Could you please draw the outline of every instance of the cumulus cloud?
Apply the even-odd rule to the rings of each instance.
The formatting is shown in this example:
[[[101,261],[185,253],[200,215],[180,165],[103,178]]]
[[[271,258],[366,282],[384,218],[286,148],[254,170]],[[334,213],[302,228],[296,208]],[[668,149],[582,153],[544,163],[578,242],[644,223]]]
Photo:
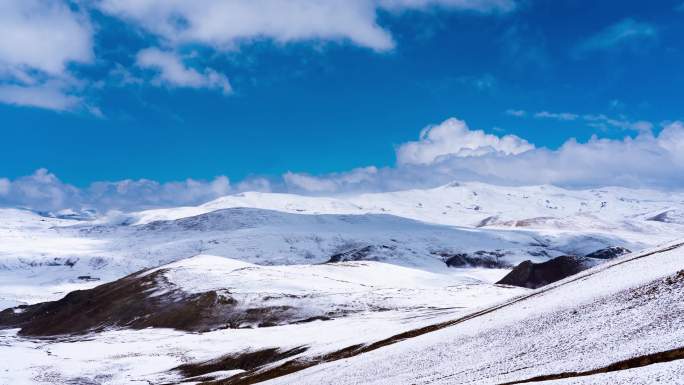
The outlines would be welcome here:
[[[86,16],[70,8],[66,2],[59,0],[26,0],[22,1],[0,1],[0,44],[0,102],[18,105],[60,110],[72,109],[79,104],[80,99],[70,94],[78,85],[69,72],[69,64],[74,63],[89,63],[93,61],[92,29]]]
[[[628,18],[610,26],[582,42],[577,48],[575,53],[621,48],[631,44],[647,41],[652,41],[658,37],[658,31],[656,27],[648,23],[641,22]]]
[[[140,68],[152,69],[158,72],[157,83],[164,84],[173,87],[206,88],[221,90],[225,94],[229,94],[232,90],[230,83],[227,77],[208,67],[201,73],[192,68],[186,67],[179,57],[174,53],[166,51],[162,51],[156,48],[149,48],[138,52],[136,63]]]
[[[80,189],[63,182],[47,170],[41,169],[31,175],[14,179],[0,178],[0,206],[18,206],[49,211],[71,208],[78,209],[93,208],[105,213],[109,209],[132,210],[148,208],[198,204],[231,193],[258,190],[323,195],[357,192],[392,191],[404,189],[433,187],[455,181],[478,181],[497,184],[514,185],[551,184],[571,188],[613,186],[684,189],[684,122],[676,121],[665,124],[657,135],[645,130],[634,137],[627,136],[622,139],[606,139],[593,137],[585,143],[570,139],[557,149],[535,147],[517,136],[511,144],[502,144],[506,138],[469,129],[461,120],[450,119],[439,125],[428,127],[424,132],[440,127],[449,127],[447,137],[470,138],[464,143],[473,143],[472,148],[491,147],[485,151],[474,151],[469,147],[467,153],[461,152],[464,140],[456,140],[451,153],[438,146],[437,152],[428,148],[435,144],[426,139],[410,143],[429,146],[414,153],[412,161],[400,161],[401,147],[397,149],[397,164],[393,167],[376,168],[372,166],[324,175],[314,175],[291,172],[285,173],[280,181],[253,176],[233,186],[224,175],[208,181],[188,179],[184,181],[162,183],[146,179],[111,182],[96,182],[85,188]]]
[[[0,181],[0,204],[7,206],[25,206],[40,210],[48,210],[54,208],[66,208],[76,206],[80,200],[80,190],[75,187],[62,183],[55,175],[50,173],[45,169],[39,169],[34,174],[11,180],[4,178]]]
[[[460,157],[480,156],[493,153],[510,154],[518,154],[535,148],[529,142],[514,135],[499,136],[488,134],[481,130],[470,130],[464,121],[452,118],[434,126],[428,126],[421,131],[419,141],[409,142],[400,146],[397,150],[397,163],[402,164],[429,164],[445,157]]]
[[[422,11],[436,6],[447,10],[487,13],[505,13],[515,9],[515,0],[229,0],[207,0],[193,1],[171,0],[23,0],[19,1],[0,1],[0,79],[0,103],[36,107],[61,111],[84,109],[101,116],[98,108],[88,105],[83,89],[88,85],[75,80],[72,64],[91,64],[96,62],[93,47],[94,31],[101,28],[89,14],[94,10],[121,19],[149,35],[165,49],[151,48],[138,53],[136,64],[140,67],[157,71],[152,83],[176,87],[220,89],[224,94],[231,93],[231,85],[226,76],[210,68],[193,69],[173,52],[198,44],[219,51],[233,50],[256,40],[270,40],[278,43],[342,41],[379,51],[391,50],[395,45],[392,34],[376,21],[381,11],[398,12],[410,10]],[[114,73],[129,74],[131,69],[125,68]],[[141,80],[133,76],[127,76],[123,80]]]
[[[378,173],[378,169],[373,166],[358,168],[342,173],[330,174],[323,177],[312,176],[307,174],[288,172],[283,175],[283,180],[288,191],[311,193],[332,193],[342,191],[353,190],[357,186],[365,184],[373,183]]]
[[[464,181],[479,181],[497,184],[518,185],[552,184],[570,188],[611,186],[642,187],[669,189],[684,189],[684,123],[676,121],[665,125],[658,135],[653,135],[650,130],[641,132],[634,138],[628,136],[618,140],[593,137],[584,143],[571,139],[555,150],[544,148],[531,148],[524,151],[475,151],[463,156],[427,156],[415,162],[401,162],[399,156],[397,166],[377,170],[373,177],[354,184],[346,184],[344,191],[382,191],[421,187],[431,187],[457,180]],[[344,173],[315,177],[320,185],[345,177]],[[457,120],[451,124],[459,127],[460,136],[467,137],[476,132],[469,130],[465,124]]]
[[[134,210],[157,207],[199,204],[233,192],[229,179],[223,175],[208,181],[189,179],[184,181],[163,183],[146,179],[111,182],[96,182],[82,189],[63,182],[54,174],[45,169],[39,169],[34,174],[11,180],[7,178],[0,178],[0,206],[24,207],[42,211],[55,211],[69,208],[74,209],[93,209],[103,212],[111,209],[126,210]]]

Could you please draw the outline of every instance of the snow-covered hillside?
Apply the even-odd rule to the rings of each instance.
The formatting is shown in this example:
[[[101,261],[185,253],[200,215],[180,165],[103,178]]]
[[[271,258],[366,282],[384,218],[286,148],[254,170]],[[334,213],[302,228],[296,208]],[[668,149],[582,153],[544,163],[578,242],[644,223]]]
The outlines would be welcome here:
[[[684,245],[681,241],[658,248],[643,251],[594,268],[537,291],[463,318],[442,324],[429,333],[416,332],[414,337],[391,338],[377,345],[378,349],[359,348],[357,353],[348,353],[346,359],[339,359],[333,354],[320,358],[320,363],[284,376],[265,382],[269,384],[471,384],[512,384],[568,378],[562,383],[584,384],[611,383],[626,384],[684,384]],[[273,376],[278,372],[275,365],[270,367]],[[257,376],[257,370],[245,376]]]
[[[190,295],[215,290],[263,304],[273,295],[277,305],[308,304],[303,314],[311,315],[310,310],[345,305],[354,310],[326,321],[318,320],[302,323],[285,323],[278,326],[191,333],[158,328],[133,330],[107,328],[99,332],[40,341],[18,336],[18,328],[0,332],[0,354],[13,370],[0,371],[0,381],[11,383],[96,383],[103,384],[166,383],[208,383],[221,379],[227,384],[267,383],[288,384],[383,384],[424,383],[467,384],[515,383],[543,375],[585,374],[567,379],[563,383],[679,384],[684,368],[679,352],[684,344],[684,307],[684,247],[680,241],[620,258],[538,290],[493,286],[486,283],[486,270],[453,272],[450,276],[375,262],[351,262],[311,266],[259,266],[212,256],[190,258],[135,275],[141,278],[160,273],[164,278],[145,292],[154,299],[175,292],[177,288]],[[101,311],[107,304],[94,302],[80,304]],[[23,309],[5,311],[22,314]]]
[[[196,207],[186,207],[143,211],[126,216],[130,222],[139,224],[192,216],[224,208],[241,207],[259,208],[294,213],[321,214],[357,214],[370,213],[389,214],[431,223],[469,227],[488,226],[576,229],[581,231],[594,230],[613,230],[657,233],[663,227],[658,225],[658,215],[669,212],[670,223],[684,224],[680,217],[684,203],[684,194],[614,187],[588,190],[571,190],[550,186],[535,186],[521,187],[499,186],[471,182],[467,183],[454,183],[432,189],[340,196],[332,198],[253,192],[227,196]]]
[[[682,254],[678,244],[606,262],[604,248],[639,250],[668,242],[684,235],[684,195],[617,188],[581,191],[546,186],[506,187],[469,183],[429,189],[338,197],[311,197],[281,194],[249,193],[229,196],[195,207],[168,208],[129,213],[51,215],[16,209],[0,209],[0,309],[14,307],[0,312],[0,357],[13,370],[0,371],[0,383],[111,384],[198,382],[224,379],[229,384],[267,380],[285,384],[340,382],[355,383],[484,383],[516,381],[542,374],[586,370],[684,345],[681,334]],[[521,261],[544,262],[561,255],[582,256],[583,265],[597,267],[535,291],[494,284]],[[678,362],[640,368],[637,377],[673,379],[682,366]],[[29,337],[62,335],[48,342]],[[631,384],[630,370],[618,373]]]
[[[261,265],[308,264],[337,260],[373,260],[432,271],[446,269],[445,261],[454,256],[467,255],[490,266],[509,267],[527,259],[538,262],[563,254],[584,255],[605,247],[620,246],[635,250],[665,242],[684,233],[681,217],[684,195],[651,191],[610,188],[598,190],[566,190],[550,186],[506,187],[475,183],[459,184],[454,183],[440,188],[338,197],[312,197],[283,194],[249,193],[227,196],[196,207],[169,208],[130,213],[112,213],[89,220],[93,213],[56,218],[24,210],[0,208],[0,307],[57,299],[73,289],[93,287],[139,270],[202,254],[212,254]]]

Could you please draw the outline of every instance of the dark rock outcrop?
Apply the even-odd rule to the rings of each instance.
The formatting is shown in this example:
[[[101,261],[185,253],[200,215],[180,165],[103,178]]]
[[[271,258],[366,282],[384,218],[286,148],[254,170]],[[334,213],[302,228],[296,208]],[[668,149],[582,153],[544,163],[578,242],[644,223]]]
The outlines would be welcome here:
[[[445,264],[449,267],[474,267],[497,268],[509,268],[512,266],[502,259],[506,254],[500,250],[488,251],[480,250],[471,254],[465,253],[437,253],[437,255],[441,256]]]
[[[201,332],[224,328],[234,328],[258,326],[270,326],[287,323],[303,322],[302,316],[295,309],[288,306],[252,306],[241,304],[225,290],[196,293],[187,293],[166,281],[163,269],[147,274],[136,273],[115,281],[98,286],[92,289],[74,291],[57,301],[21,306],[0,311],[0,328],[22,328],[18,334],[32,336],[52,336],[70,334],[80,334],[114,328],[124,328],[141,329],[150,327],[171,328],[188,331]]]
[[[354,248],[349,250],[332,255],[326,263],[334,263],[354,261],[380,261],[389,254],[396,249],[394,246],[382,245],[370,245],[362,247]]]
[[[327,262],[330,263],[337,263],[341,262],[354,261],[367,260],[371,254],[374,250],[374,246],[369,245],[364,247],[350,250],[332,255]]]
[[[617,246],[613,246],[607,248],[601,249],[586,255],[585,257],[589,258],[602,259],[612,259],[632,252],[630,250],[623,247]]]
[[[542,263],[534,263],[528,260],[521,263],[497,283],[534,289],[538,288],[580,272],[596,264],[589,259],[584,257],[566,256],[561,256]]]

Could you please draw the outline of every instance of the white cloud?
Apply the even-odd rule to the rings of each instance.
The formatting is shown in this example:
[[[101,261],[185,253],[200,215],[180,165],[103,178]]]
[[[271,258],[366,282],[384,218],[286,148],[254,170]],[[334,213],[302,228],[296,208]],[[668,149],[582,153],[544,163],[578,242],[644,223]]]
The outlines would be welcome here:
[[[134,180],[124,180],[116,182],[95,182],[83,190],[65,183],[45,169],[39,169],[34,174],[14,179],[0,178],[0,206],[28,207],[36,210],[53,211],[69,208],[77,209],[94,208],[104,212],[111,209],[133,210],[154,207],[185,205],[202,203],[233,192],[230,182],[226,176],[220,176],[208,181],[189,179],[179,182],[170,182],[162,183],[146,179]]]
[[[59,0],[25,0],[21,1],[0,1],[0,80],[0,102],[25,106],[30,106],[58,110],[74,109],[80,102],[80,98],[70,95],[70,91],[78,84],[70,75],[68,67],[71,63],[90,63],[94,59],[92,45],[92,29],[87,18],[80,13],[71,9],[66,2]]]
[[[0,196],[4,196],[10,193],[9,192],[9,191],[11,184],[10,180],[7,178],[0,178]]]
[[[464,10],[483,12],[510,12],[516,8],[516,3],[512,0],[380,0],[379,3],[383,8],[390,9],[419,9],[434,6]]]
[[[595,137],[584,143],[571,139],[556,150],[544,148],[533,148],[523,152],[486,151],[463,157],[454,156],[436,157],[430,162],[402,163],[399,159],[396,167],[379,169],[372,177],[355,184],[348,184],[334,191],[382,191],[421,187],[431,187],[455,180],[517,185],[552,184],[567,187],[594,187],[609,186],[646,187],[668,189],[684,189],[684,123],[677,121],[667,124],[657,136],[648,131],[641,132],[636,138],[628,137],[619,140],[603,139]],[[320,185],[343,178],[344,173],[314,177]],[[474,133],[466,128],[464,137]]]
[[[78,81],[72,72],[74,63],[87,64],[94,63],[93,31],[104,26],[92,26],[88,13],[94,9],[119,18],[156,37],[167,51],[154,48],[140,52],[138,63],[141,67],[159,70],[156,81],[170,86],[219,89],[226,94],[232,89],[226,76],[210,68],[193,69],[172,53],[190,45],[201,45],[220,51],[231,50],[255,40],[271,40],[278,43],[342,41],[379,51],[391,50],[395,44],[390,32],[376,22],[380,10],[398,11],[417,10],[439,7],[447,10],[489,13],[504,13],[515,9],[515,0],[211,0],[23,0],[19,1],[0,1],[0,102],[62,111],[80,108],[102,117],[98,108],[87,104],[82,91],[89,85]],[[492,82],[484,78],[477,86],[488,87]],[[121,81],[139,81],[136,77],[125,76]],[[128,70],[117,72],[126,75]]]
[[[337,184],[329,177],[321,178],[310,176],[310,175],[288,172],[283,175],[284,182],[296,189],[300,189],[311,192],[332,192],[337,191]]]
[[[160,50],[156,48],[149,48],[138,52],[136,63],[140,67],[158,71],[158,82],[174,87],[207,88],[220,89],[225,94],[229,94],[232,89],[227,77],[208,67],[201,73],[194,69],[185,66],[179,57],[174,53]]]
[[[460,157],[479,156],[492,153],[517,154],[535,148],[530,143],[514,135],[506,135],[502,137],[485,133],[480,130],[470,130],[464,121],[452,118],[434,126],[429,126],[423,129],[420,134],[420,140],[415,142],[409,142],[400,146],[397,150],[397,163],[402,164],[429,164],[445,157]]]
[[[24,0],[20,1],[0,1],[0,37],[0,69],[21,71],[38,70],[53,75],[62,75],[66,70],[67,64],[71,62],[89,62],[93,59],[92,44],[92,33],[88,21],[81,15],[71,10],[65,2],[57,0]]]
[[[271,183],[268,179],[261,177],[248,177],[248,178],[238,183],[235,190],[240,192],[247,191],[272,192],[272,187]]]
[[[554,113],[546,111],[542,111],[534,114],[534,118],[545,119],[550,119],[562,121],[571,121],[575,120],[579,117],[577,114],[569,113]]]
[[[356,0],[240,0],[228,1],[210,0],[194,1],[162,0],[103,0],[98,3],[99,8],[108,13],[136,23],[148,31],[161,37],[171,44],[198,43],[208,45],[220,49],[230,49],[241,41],[257,39],[272,39],[281,43],[309,40],[348,40],[358,45],[384,51],[393,47],[394,43],[390,35],[376,23],[375,7],[370,1]]]
[[[577,52],[582,52],[603,50],[617,48],[621,47],[632,42],[645,41],[650,41],[658,38],[658,31],[656,27],[648,23],[640,22],[627,18],[606,28],[595,35],[587,39],[577,47]]]
[[[183,181],[162,183],[148,179],[132,180],[125,180],[114,182],[95,182],[84,191],[83,205],[103,209],[137,209],[153,207],[197,204],[211,200],[228,194],[232,191],[229,179],[224,176],[219,176],[210,181],[204,181],[189,179]]]
[[[98,8],[107,13],[133,22],[171,44],[199,43],[219,49],[231,49],[242,42],[257,39],[270,39],[282,43],[317,40],[322,41],[348,41],[354,44],[380,51],[392,49],[395,43],[390,33],[377,23],[377,10],[384,9],[395,11],[424,9],[435,5],[446,9],[482,12],[508,12],[515,8],[514,0],[287,0],[237,0],[229,1],[213,0],[191,1],[169,0],[101,0],[96,2]]]
[[[590,187],[613,186],[684,189],[684,122],[677,121],[666,124],[657,136],[648,131],[618,140],[593,137],[584,143],[571,139],[555,150],[531,147],[525,151],[492,151],[472,152],[467,156],[436,156],[429,162],[398,163],[395,167],[376,168],[372,166],[339,173],[323,175],[312,175],[289,172],[282,176],[282,181],[273,183],[265,178],[253,177],[241,182],[234,188],[226,177],[221,176],[209,181],[189,180],[163,183],[144,179],[113,182],[97,182],[82,190],[63,182],[43,168],[31,175],[15,179],[0,178],[0,206],[22,206],[40,210],[95,208],[103,212],[111,209],[130,210],[157,207],[198,204],[231,193],[250,190],[269,191],[286,191],[309,194],[330,194],[365,191],[389,191],[412,188],[432,187],[454,181],[479,181],[498,184],[522,185],[551,184],[566,187]],[[463,122],[459,136],[484,135],[481,131],[468,130]],[[451,119],[438,126],[461,125],[457,119]],[[481,140],[485,144],[494,139]],[[528,143],[518,137],[519,143]]]
[[[48,82],[40,85],[0,85],[0,102],[2,103],[23,106],[37,107],[59,111],[71,110],[82,104],[82,98],[69,94],[67,90],[59,86],[61,85],[53,82]]]
[[[511,116],[520,117],[524,117],[528,114],[527,113],[525,110],[509,109],[507,111],[506,109],[506,114]]]
[[[612,118],[602,114],[595,115],[591,114],[581,116],[590,126],[606,130],[610,127],[626,130],[632,130],[642,132],[650,132],[654,125],[650,122],[642,120],[636,121],[630,121],[624,117]]]
[[[318,177],[305,174],[289,172],[283,175],[283,180],[288,190],[289,191],[309,193],[331,193],[353,189],[359,185],[373,183],[377,177],[378,169],[373,166],[358,168],[342,173],[329,174],[323,177]]]
[[[629,130],[641,132],[650,132],[654,126],[651,122],[643,120],[632,121],[622,114],[616,117],[611,117],[604,114],[586,114],[582,115],[573,113],[565,112],[561,113],[545,111],[533,113],[533,117],[537,119],[547,119],[561,121],[582,121],[589,126],[600,129],[605,131],[611,128],[616,128],[624,130]],[[508,110],[507,114],[519,117],[526,117],[526,111]]]

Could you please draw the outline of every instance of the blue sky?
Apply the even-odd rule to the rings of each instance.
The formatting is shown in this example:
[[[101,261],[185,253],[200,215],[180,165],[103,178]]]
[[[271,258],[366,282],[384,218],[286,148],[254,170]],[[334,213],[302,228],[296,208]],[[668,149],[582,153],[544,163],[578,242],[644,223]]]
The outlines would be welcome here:
[[[268,181],[272,186],[291,185],[293,173],[339,187],[339,178],[358,168],[371,167],[414,180],[400,156],[400,148],[418,139],[421,129],[454,118],[465,122],[468,131],[481,130],[497,139],[512,134],[553,155],[572,137],[585,144],[593,135],[624,144],[625,138],[655,136],[684,118],[682,91],[684,87],[684,5],[681,1],[403,0],[297,0],[290,3],[269,0],[228,2],[228,6],[211,10],[210,21],[203,12],[216,5],[214,1],[188,2],[97,0],[33,0],[4,3],[4,16],[0,16],[4,36],[15,36],[0,45],[0,103],[1,128],[0,175],[9,184],[31,176],[42,167],[65,185],[84,190],[96,182],[146,178],[161,184],[191,178],[202,182],[226,175],[233,190],[240,181]],[[474,161],[472,154],[462,155],[463,141],[449,139],[437,156],[460,159],[459,172],[424,183],[430,186],[451,177],[483,174],[477,166],[463,172],[462,164]],[[610,184],[680,187],[680,182],[647,181],[636,168]],[[510,183],[550,183],[575,186],[596,185],[600,179],[592,175],[571,180],[511,178]],[[490,145],[497,155],[519,156],[517,152]],[[682,171],[675,154],[670,172],[663,179]],[[405,185],[374,181],[374,190]],[[502,177],[488,175],[481,180],[501,181]],[[427,166],[426,162],[407,162],[411,166]]]

